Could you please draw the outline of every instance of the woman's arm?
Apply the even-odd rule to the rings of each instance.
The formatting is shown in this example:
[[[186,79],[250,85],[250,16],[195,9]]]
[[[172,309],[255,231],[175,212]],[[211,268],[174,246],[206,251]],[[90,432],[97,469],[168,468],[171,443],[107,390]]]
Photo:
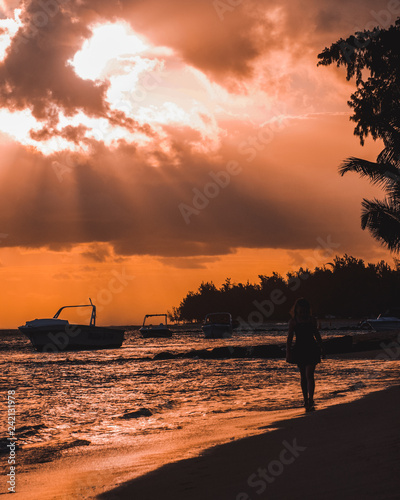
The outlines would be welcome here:
[[[321,350],[321,353],[322,357],[325,357],[325,355],[322,340],[319,330],[318,329],[317,322],[315,319],[315,325],[314,336]]]
[[[286,345],[286,361],[289,361],[290,359],[290,351],[293,339],[294,333],[294,329],[295,323],[293,319],[291,319],[289,323],[288,329],[288,333]]]

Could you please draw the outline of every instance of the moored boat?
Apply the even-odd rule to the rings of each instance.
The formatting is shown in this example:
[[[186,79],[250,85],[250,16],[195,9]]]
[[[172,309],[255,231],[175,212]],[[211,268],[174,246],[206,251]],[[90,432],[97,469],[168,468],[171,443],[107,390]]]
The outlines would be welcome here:
[[[396,317],[387,316],[383,316],[379,315],[376,319],[368,319],[363,322],[361,326],[369,325],[372,329],[378,332],[379,331],[395,330],[400,329],[400,319]]]
[[[141,334],[144,338],[160,338],[164,337],[167,338],[172,336],[172,332],[168,326],[167,319],[167,314],[149,314],[145,315],[142,327],[139,330]],[[160,322],[157,326],[150,323],[146,324],[146,320],[151,317],[164,317],[164,323]]]
[[[124,337],[124,330],[115,328],[102,327],[96,326],[96,307],[89,298],[90,304],[81,305],[65,306],[61,307],[52,318],[37,319],[25,322],[25,325],[19,327],[19,330],[28,337],[35,349],[42,352],[56,352],[72,350],[88,350],[117,348],[121,347]],[[60,312],[67,308],[82,308],[91,306],[92,310],[89,325],[75,324],[70,324],[68,320],[59,319]]]
[[[221,312],[219,313],[210,313],[206,315],[202,328],[205,338],[228,338],[232,336],[233,330],[233,323],[231,313]]]

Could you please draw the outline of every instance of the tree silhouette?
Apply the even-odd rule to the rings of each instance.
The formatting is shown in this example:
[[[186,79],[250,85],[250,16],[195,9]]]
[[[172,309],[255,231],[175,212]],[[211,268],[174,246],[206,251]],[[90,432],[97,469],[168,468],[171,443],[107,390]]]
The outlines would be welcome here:
[[[205,282],[201,283],[196,292],[189,291],[178,307],[173,309],[174,319],[182,321],[202,321],[207,313],[228,311],[237,319],[242,318],[245,322],[253,313],[262,314],[262,321],[279,320],[287,320],[290,309],[296,298],[303,296],[308,298],[312,304],[314,313],[320,317],[329,315],[358,318],[376,316],[389,308],[398,308],[398,297],[400,297],[400,261],[396,260],[394,270],[384,261],[374,264],[370,263],[366,265],[363,260],[345,254],[343,257],[337,256],[330,262],[312,271],[301,269],[287,273],[285,279],[274,271],[271,276],[260,274],[258,283],[232,283],[229,277],[218,290],[213,283]],[[281,298],[271,308],[273,296]]]
[[[367,178],[374,184],[378,185],[384,189],[386,196],[384,200],[362,200],[361,228],[369,230],[373,237],[393,251],[400,252],[400,17],[394,25],[385,30],[376,27],[371,31],[358,32],[345,40],[341,39],[318,55],[319,61],[318,65],[329,65],[335,62],[337,66],[345,66],[347,70],[347,81],[355,77],[357,89],[348,102],[354,112],[350,119],[356,123],[354,134],[358,136],[362,145],[366,137],[370,134],[374,140],[383,139],[384,148],[375,162],[353,157],[347,158],[339,168],[339,173],[343,175],[348,172],[355,172]]]

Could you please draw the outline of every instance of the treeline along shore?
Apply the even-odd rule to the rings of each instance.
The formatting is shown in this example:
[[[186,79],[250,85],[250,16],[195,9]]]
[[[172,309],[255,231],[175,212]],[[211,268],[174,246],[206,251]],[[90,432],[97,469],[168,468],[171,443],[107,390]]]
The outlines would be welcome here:
[[[174,308],[170,316],[173,321],[199,322],[203,320],[207,313],[227,310],[244,327],[247,323],[254,327],[265,321],[288,320],[290,309],[296,298],[303,296],[311,302],[314,314],[319,318],[329,317],[348,318],[356,318],[375,317],[389,309],[400,308],[400,262],[396,260],[393,268],[383,260],[376,264],[366,263],[362,260],[345,254],[343,257],[337,256],[331,261],[313,270],[301,267],[296,272],[288,272],[285,278],[274,271],[271,276],[259,274],[259,283],[233,283],[229,277],[219,289],[211,282],[202,282],[196,292],[190,291],[183,299],[178,308]]]

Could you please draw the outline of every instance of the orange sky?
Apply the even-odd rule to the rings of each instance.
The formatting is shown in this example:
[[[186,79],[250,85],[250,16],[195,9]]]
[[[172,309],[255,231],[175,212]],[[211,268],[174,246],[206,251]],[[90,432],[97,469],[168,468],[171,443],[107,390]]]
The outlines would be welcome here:
[[[10,328],[36,317],[52,316],[60,305],[86,303],[89,296],[98,306],[98,324],[140,323],[145,313],[159,313],[178,305],[188,290],[195,290],[201,282],[213,280],[218,286],[229,276],[234,281],[257,281],[257,275],[319,265],[344,252],[374,262],[383,258],[392,264],[392,256],[359,227],[362,197],[382,197],[382,193],[354,175],[338,176],[337,167],[349,155],[374,160],[382,145],[368,141],[363,148],[355,138],[346,103],[354,87],[337,68],[316,67],[318,53],[340,37],[379,24],[385,28],[397,19],[396,2],[378,1],[229,1],[139,0],[105,1],[45,0],[1,1],[0,6],[0,223],[1,328]]]

